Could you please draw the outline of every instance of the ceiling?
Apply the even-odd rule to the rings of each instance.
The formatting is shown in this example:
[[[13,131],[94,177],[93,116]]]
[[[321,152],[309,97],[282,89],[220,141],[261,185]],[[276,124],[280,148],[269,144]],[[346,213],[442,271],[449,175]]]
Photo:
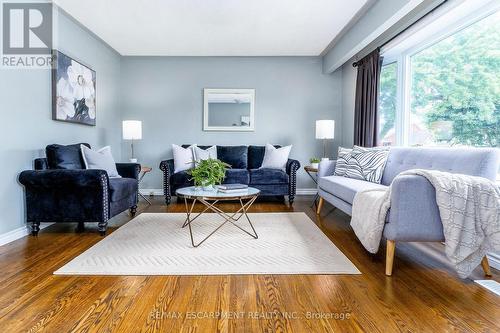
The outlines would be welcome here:
[[[363,7],[368,0],[180,0],[54,0],[56,4],[120,53],[127,56],[292,56],[319,55]]]

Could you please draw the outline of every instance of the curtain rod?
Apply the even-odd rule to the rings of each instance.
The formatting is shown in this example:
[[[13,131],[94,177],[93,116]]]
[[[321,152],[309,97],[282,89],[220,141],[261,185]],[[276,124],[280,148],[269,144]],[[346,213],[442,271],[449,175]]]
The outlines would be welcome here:
[[[395,35],[378,47],[376,48],[379,49],[379,50],[385,46],[404,33],[414,26],[416,24],[429,15],[439,8],[449,0],[445,0],[424,15]],[[353,67],[357,67],[359,61],[357,61],[352,64]]]
[[[359,60],[358,61],[353,63],[352,65],[353,67],[357,67],[359,63],[360,64],[362,60],[363,59]],[[380,51],[381,47],[377,47],[375,50]],[[369,53],[369,54],[373,53],[373,51]]]

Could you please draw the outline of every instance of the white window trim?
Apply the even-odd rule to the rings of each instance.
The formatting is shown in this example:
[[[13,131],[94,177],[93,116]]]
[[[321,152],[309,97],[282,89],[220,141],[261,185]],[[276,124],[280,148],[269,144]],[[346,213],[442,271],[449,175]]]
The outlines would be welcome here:
[[[397,64],[397,77],[396,110],[395,121],[396,145],[401,146],[409,146],[410,128],[411,106],[411,57],[420,52],[463,30],[485,18],[496,13],[500,8],[500,4],[493,6],[489,3],[467,16],[464,20],[460,20],[444,27],[431,39],[426,40],[406,49],[399,54],[386,56],[382,53],[383,59],[383,66],[395,63]]]

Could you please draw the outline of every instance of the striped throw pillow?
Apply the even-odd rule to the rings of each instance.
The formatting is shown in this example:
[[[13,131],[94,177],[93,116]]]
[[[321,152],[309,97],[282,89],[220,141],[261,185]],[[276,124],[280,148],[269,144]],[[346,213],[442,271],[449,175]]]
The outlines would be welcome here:
[[[335,176],[346,176],[348,164],[350,159],[351,159],[351,153],[352,149],[342,148],[344,147],[339,147],[338,152],[338,156],[336,162],[334,173]]]
[[[351,157],[348,163],[347,168],[346,177],[364,180],[375,183],[380,183],[383,175],[389,152],[388,148],[384,147],[364,148],[365,147],[354,146],[351,153]]]

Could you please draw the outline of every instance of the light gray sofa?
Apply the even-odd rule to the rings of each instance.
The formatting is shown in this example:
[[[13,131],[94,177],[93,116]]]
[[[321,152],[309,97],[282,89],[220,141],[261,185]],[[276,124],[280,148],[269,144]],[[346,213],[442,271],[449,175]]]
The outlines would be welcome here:
[[[336,161],[322,161],[319,166],[318,175],[318,192],[320,199],[317,209],[319,215],[325,200],[347,214],[351,215],[354,196],[359,191],[375,188],[387,188],[399,173],[412,169],[429,169],[484,177],[492,180],[496,179],[500,161],[500,149],[492,148],[414,148],[394,147],[390,151],[381,184],[377,184],[355,179],[333,175]],[[391,205],[383,235],[387,241],[386,254],[386,275],[392,275],[392,269],[396,242],[431,241],[444,241],[443,231],[435,196],[435,189],[425,177],[414,175],[405,175],[396,179],[392,187],[391,198]],[[486,256],[481,263],[486,274],[490,275],[488,262]]]

